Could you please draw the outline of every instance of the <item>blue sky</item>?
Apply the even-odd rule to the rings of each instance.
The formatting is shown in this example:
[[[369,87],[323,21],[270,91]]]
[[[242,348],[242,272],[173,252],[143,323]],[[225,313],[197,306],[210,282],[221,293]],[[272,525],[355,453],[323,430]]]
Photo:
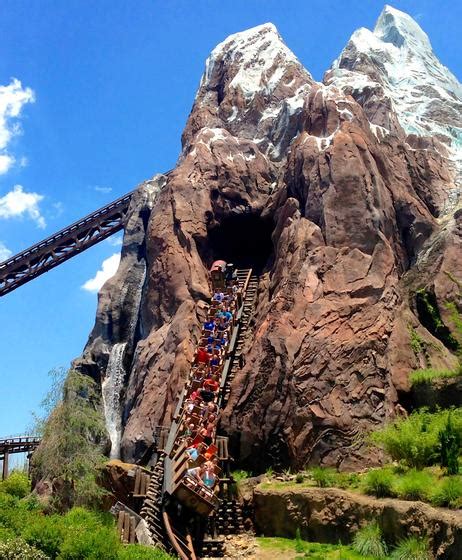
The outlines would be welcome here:
[[[214,46],[232,33],[272,20],[286,42],[317,80],[335,59],[354,30],[362,26],[372,28],[384,4],[374,0],[351,1],[209,0],[160,1],[82,0],[3,0],[0,15],[0,257],[23,249],[135,187],[139,182],[174,166],[180,147],[180,136],[190,110],[207,55]],[[54,367],[68,365],[81,351],[94,321],[97,295],[81,287],[101,269],[103,262],[119,252],[116,239],[102,243],[0,300],[0,435],[20,433],[30,424],[30,412],[36,409],[49,384],[47,372]],[[443,0],[402,0],[391,4],[416,18],[429,36],[438,58],[462,79],[462,46],[459,38],[462,3]]]

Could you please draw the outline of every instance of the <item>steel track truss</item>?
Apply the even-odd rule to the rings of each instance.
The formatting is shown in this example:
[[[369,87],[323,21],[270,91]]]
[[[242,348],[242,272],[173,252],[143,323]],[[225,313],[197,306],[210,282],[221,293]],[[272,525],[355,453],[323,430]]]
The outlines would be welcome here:
[[[0,297],[12,291],[17,288],[112,235],[124,228],[128,208],[133,192],[131,192],[81,219],[37,244],[0,263]]]

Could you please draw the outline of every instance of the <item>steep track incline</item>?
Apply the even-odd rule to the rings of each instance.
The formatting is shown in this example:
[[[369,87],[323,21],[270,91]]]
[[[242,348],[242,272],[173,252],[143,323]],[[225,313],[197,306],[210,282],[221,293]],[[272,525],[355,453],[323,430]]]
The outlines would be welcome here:
[[[226,525],[226,520],[222,519],[224,513],[234,514],[234,506],[226,507],[230,482],[227,449],[227,438],[217,438],[221,466],[220,489],[220,497],[210,498],[210,504],[198,494],[191,499],[187,494],[187,487],[182,487],[181,481],[187,469],[187,462],[184,458],[185,452],[180,429],[184,407],[188,394],[188,383],[180,395],[178,404],[165,448],[156,465],[141,512],[148,526],[153,542],[163,548],[172,548],[181,560],[196,560],[197,556],[196,550],[202,549],[205,553],[212,550],[219,550],[223,543],[220,539],[220,529]],[[241,269],[236,272],[242,295],[237,311],[234,324],[222,371],[217,404],[220,410],[226,403],[230,389],[229,376],[234,374],[241,360],[238,353],[242,351],[243,340],[255,307],[258,279],[250,269]],[[215,529],[212,535],[209,528],[211,524]],[[212,523],[206,521],[215,518]],[[197,522],[191,523],[193,517]]]

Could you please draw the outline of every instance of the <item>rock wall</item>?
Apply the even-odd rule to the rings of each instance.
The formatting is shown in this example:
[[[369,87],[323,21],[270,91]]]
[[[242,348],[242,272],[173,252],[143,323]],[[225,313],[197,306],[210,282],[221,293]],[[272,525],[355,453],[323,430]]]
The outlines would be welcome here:
[[[376,521],[380,526],[387,542],[395,543],[411,535],[428,536],[436,560],[459,560],[462,547],[462,512],[434,508],[421,502],[411,502],[392,499],[384,499],[380,500],[336,489],[309,488],[291,491],[265,490],[258,488],[254,492],[255,521],[257,533],[267,536],[295,538],[298,528],[302,538],[310,541],[336,544],[337,542],[349,543],[357,530],[368,523]]]

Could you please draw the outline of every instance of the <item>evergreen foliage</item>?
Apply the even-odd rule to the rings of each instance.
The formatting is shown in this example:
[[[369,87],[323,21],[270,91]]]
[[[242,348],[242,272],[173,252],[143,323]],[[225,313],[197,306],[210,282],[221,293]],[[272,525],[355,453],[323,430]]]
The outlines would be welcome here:
[[[63,511],[75,505],[97,506],[105,492],[96,482],[97,470],[106,460],[100,449],[106,439],[106,432],[96,383],[89,377],[71,370],[62,386],[61,397],[44,423],[42,443],[34,453],[32,466],[35,478],[44,478],[53,481],[56,496],[54,506]],[[52,391],[54,395],[60,394],[55,386]]]

